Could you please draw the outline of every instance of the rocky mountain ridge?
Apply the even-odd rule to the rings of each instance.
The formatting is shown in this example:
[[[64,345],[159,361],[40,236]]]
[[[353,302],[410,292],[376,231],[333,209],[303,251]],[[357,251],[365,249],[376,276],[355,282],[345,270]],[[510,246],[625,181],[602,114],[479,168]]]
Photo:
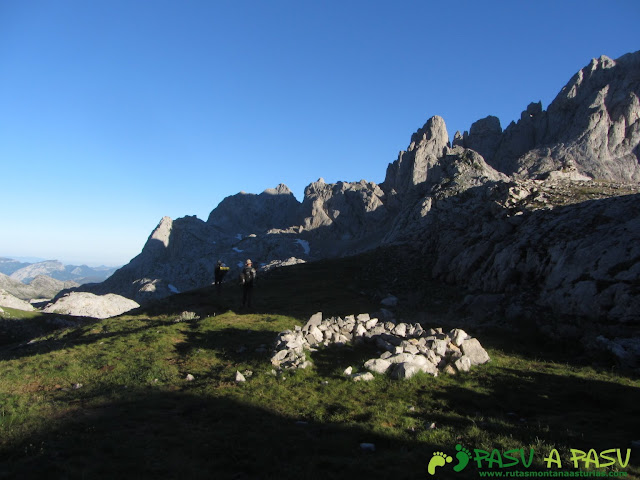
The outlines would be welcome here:
[[[13,279],[28,285],[36,277],[44,275],[59,281],[71,281],[78,284],[99,282],[104,280],[110,276],[117,268],[104,266],[98,267],[90,267],[86,265],[66,265],[56,260],[49,260],[32,263],[25,262],[21,262],[8,258],[0,257],[0,273],[10,276]]]
[[[527,302],[565,314],[627,322],[638,320],[640,214],[637,209],[640,131],[640,51],[614,61],[604,57],[594,60],[569,81],[546,111],[534,102],[522,114],[521,119],[502,130],[498,119],[491,116],[474,123],[468,133],[457,133],[451,146],[444,119],[435,115],[411,136],[409,146],[388,167],[383,184],[364,181],[327,184],[321,179],[306,187],[303,202],[298,202],[284,184],[255,196],[242,193],[223,200],[205,222],[194,217],[175,219],[163,218],[137,257],[102,284],[83,287],[95,293],[117,293],[141,302],[212,283],[214,263],[220,258],[236,270],[247,257],[261,264],[283,261],[303,261],[353,254],[381,246],[407,243],[421,250],[426,274],[469,287],[472,291],[513,297],[523,295]]]
[[[595,179],[622,182],[640,182],[640,173],[638,140],[640,132],[640,56],[637,52],[625,55],[616,60],[603,56],[592,61],[572,77],[545,111],[540,103],[533,103],[528,106],[517,123],[513,122],[503,131],[497,118],[492,116],[479,120],[472,125],[469,132],[457,133],[453,144],[473,149],[482,155],[488,163],[498,170],[518,178],[541,178],[556,170],[574,171],[581,175]]]

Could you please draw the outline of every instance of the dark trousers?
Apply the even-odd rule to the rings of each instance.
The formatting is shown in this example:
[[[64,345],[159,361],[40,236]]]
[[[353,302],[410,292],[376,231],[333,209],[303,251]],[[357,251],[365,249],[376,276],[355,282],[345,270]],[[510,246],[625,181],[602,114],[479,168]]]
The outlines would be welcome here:
[[[253,283],[249,282],[243,284],[243,301],[242,305],[245,306],[251,307],[252,295],[253,287]]]

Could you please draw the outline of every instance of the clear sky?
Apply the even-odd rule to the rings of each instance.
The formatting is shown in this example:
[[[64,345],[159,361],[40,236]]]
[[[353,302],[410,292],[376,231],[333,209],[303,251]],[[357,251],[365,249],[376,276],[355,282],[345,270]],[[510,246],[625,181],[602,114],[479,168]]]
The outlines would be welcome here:
[[[90,0],[1,0],[0,5],[0,182],[3,202],[0,217],[0,256],[35,256],[75,263],[119,265],[136,256],[163,215],[175,218],[194,214],[203,219],[225,197],[241,191],[257,193],[285,182],[301,201],[305,186],[322,176],[327,182],[368,180],[382,182],[386,168],[408,144],[411,134],[435,114],[444,117],[450,136],[488,115],[497,115],[505,128],[531,101],[541,101],[545,109],[574,73],[602,54],[614,58],[640,49],[640,0],[624,0],[389,1],[367,0]]]

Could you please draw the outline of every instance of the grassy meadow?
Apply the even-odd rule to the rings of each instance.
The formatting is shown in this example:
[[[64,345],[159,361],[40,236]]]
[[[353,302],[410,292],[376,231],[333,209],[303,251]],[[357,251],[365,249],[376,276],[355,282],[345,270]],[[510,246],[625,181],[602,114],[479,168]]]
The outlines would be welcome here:
[[[427,468],[436,451],[454,457],[458,443],[468,450],[536,452],[529,471],[548,470],[542,459],[556,449],[564,467],[554,471],[570,471],[570,448],[587,450],[628,449],[631,441],[640,439],[640,379],[611,365],[593,366],[569,346],[552,345],[533,333],[517,337],[497,329],[465,329],[486,347],[493,361],[461,375],[419,376],[401,382],[377,375],[372,382],[353,382],[342,375],[348,365],[360,371],[364,361],[378,355],[373,346],[326,347],[310,354],[313,368],[274,374],[269,360],[276,333],[305,323],[311,313],[322,310],[326,316],[375,312],[388,288],[403,292],[403,279],[386,266],[363,257],[282,268],[257,282],[254,309],[240,309],[240,287],[229,281],[218,294],[213,287],[177,295],[119,317],[104,320],[72,319],[76,326],[52,326],[51,316],[5,309],[0,342],[0,478],[176,478],[185,479],[478,478],[482,470],[473,461],[459,473],[446,464],[431,475]],[[424,295],[403,295],[398,320],[423,322],[426,327],[458,327],[444,312],[465,293],[422,277]],[[590,467],[591,472],[627,473],[629,478],[640,478],[640,452],[633,449],[629,466]],[[200,318],[183,320],[179,314],[192,311]],[[245,383],[234,382],[236,371],[245,372]],[[362,450],[361,443],[375,443],[375,451]],[[498,468],[490,470],[504,472],[525,467]]]

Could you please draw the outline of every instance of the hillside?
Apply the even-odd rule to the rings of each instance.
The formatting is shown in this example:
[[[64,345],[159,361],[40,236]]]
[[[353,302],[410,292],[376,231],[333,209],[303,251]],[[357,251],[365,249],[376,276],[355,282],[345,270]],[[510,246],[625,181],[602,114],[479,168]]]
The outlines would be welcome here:
[[[2,321],[3,336],[12,331],[15,337],[0,346],[2,415],[0,419],[0,476],[8,478],[425,478],[435,451],[455,456],[457,443],[470,450],[534,449],[531,471],[547,470],[541,459],[557,448],[565,471],[577,471],[569,464],[569,449],[629,448],[640,427],[636,414],[640,384],[637,377],[619,369],[608,356],[593,357],[573,343],[556,344],[522,324],[516,337],[505,318],[486,326],[473,325],[472,319],[451,314],[468,292],[415,275],[421,268],[418,263],[395,263],[395,251],[380,251],[363,256],[281,268],[258,280],[255,311],[239,312],[240,293],[236,284],[226,283],[219,295],[210,287],[167,298],[124,316],[100,321],[30,313]],[[485,344],[493,361],[466,373],[433,377],[422,374],[404,382],[377,375],[372,382],[352,382],[341,373],[349,365],[361,371],[363,361],[375,354],[375,347],[336,347],[310,352],[313,368],[272,374],[270,351],[278,332],[304,324],[310,314],[323,310],[325,316],[375,312],[389,292],[399,294],[398,319],[422,322],[425,327],[463,327]],[[440,468],[438,478],[477,478],[480,470],[473,462],[458,474],[448,465]],[[405,294],[406,284],[416,278],[425,293],[421,297]],[[625,472],[640,476],[636,449]],[[234,382],[237,371],[245,373],[246,383]],[[591,471],[616,471],[616,467],[595,468]],[[369,451],[360,444],[375,444],[375,451]]]
[[[71,281],[62,281],[43,275],[39,275],[33,279],[27,284],[0,273],[0,288],[6,291],[17,298],[27,301],[34,299],[49,299],[53,297],[63,290],[78,287],[78,283]]]

